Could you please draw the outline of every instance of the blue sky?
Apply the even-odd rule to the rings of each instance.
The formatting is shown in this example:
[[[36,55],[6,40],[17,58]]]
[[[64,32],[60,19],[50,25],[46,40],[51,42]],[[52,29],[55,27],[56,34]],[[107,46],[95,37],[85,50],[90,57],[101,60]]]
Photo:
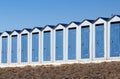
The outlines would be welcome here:
[[[46,25],[55,25],[59,23],[69,23],[72,21],[76,21],[80,22],[85,19],[95,19],[98,17],[111,17],[111,14],[120,14],[120,0],[0,0],[0,32],[6,31],[11,31],[15,29],[20,30],[24,28],[32,28],[36,26],[43,27]]]

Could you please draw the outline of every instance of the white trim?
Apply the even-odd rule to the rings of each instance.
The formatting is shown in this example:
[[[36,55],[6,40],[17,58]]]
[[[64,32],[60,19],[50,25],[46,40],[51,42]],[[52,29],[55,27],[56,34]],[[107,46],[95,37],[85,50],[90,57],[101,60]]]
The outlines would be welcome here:
[[[54,30],[54,63],[64,63],[65,61],[66,54],[64,53],[66,53],[65,50],[65,34],[66,28],[64,26],[60,25],[58,25]],[[55,58],[56,54],[56,30],[58,30],[61,29],[63,30],[63,60],[56,60],[56,56]]]
[[[77,48],[76,46],[77,50],[76,49],[77,52],[77,59],[79,63],[81,59],[81,29],[78,25],[77,30],[77,41],[76,39],[77,44],[76,42]]]
[[[77,43],[78,39],[77,41],[78,35],[78,25],[74,23],[72,23],[69,25],[68,26],[66,29],[66,36],[65,34],[66,38],[66,44],[65,42],[66,46],[66,56],[65,54],[66,58],[66,62],[78,62],[78,56],[79,58],[78,54],[79,52],[77,51],[78,49],[78,45],[77,47],[78,44]],[[75,54],[76,52],[76,59],[72,60],[69,60],[68,57],[68,32],[69,28],[76,28],[76,50]]]
[[[2,38],[3,36],[7,36],[7,63],[2,63],[2,62],[1,60],[1,65],[5,65],[6,66],[10,64],[10,59],[9,61],[10,55],[10,51],[9,53],[10,49],[9,50],[10,46],[9,48],[10,44],[9,35],[7,32],[3,32],[1,35],[1,55],[0,59],[2,60]]]
[[[3,64],[1,63],[1,59],[2,49],[2,37],[0,35],[0,64]]]
[[[30,42],[31,45],[30,50],[30,64],[37,64],[41,63],[41,44],[40,46],[41,42],[41,31],[39,29],[35,28],[30,34],[31,39]],[[39,45],[38,50],[38,56],[39,54],[38,58],[38,62],[32,62],[32,34],[34,33],[38,33],[39,37],[38,35],[39,44],[38,47]]]
[[[41,60],[42,60],[42,64],[47,64],[55,62],[54,61],[54,49],[53,51],[54,47],[54,40],[53,29],[48,26],[46,26],[42,31],[42,59]],[[50,54],[51,57],[49,58],[51,58],[50,61],[44,61],[43,58],[44,59],[43,55],[44,51],[43,52],[44,47],[43,49],[44,43],[43,45],[44,41],[44,32],[46,31],[50,31],[50,41],[51,39],[50,44],[51,45],[50,48],[51,46],[50,51],[51,51]]]
[[[80,50],[80,57],[79,61],[82,62],[91,62],[92,61],[93,53],[92,41],[93,39],[92,40],[93,34],[92,36],[93,28],[92,30],[93,26],[92,28],[92,23],[88,22],[90,21],[85,20],[82,24],[79,25],[80,36],[79,34],[80,38],[80,41],[79,39],[80,44],[79,42],[80,48],[79,52]],[[89,26],[89,32],[90,30],[89,34],[90,32],[89,37],[89,58],[83,59],[81,57],[81,28],[85,26]]]
[[[19,62],[20,59],[19,58],[20,51],[19,50],[19,45],[20,47],[19,42],[20,40],[19,39],[20,35],[19,37],[19,32],[18,34],[15,30],[12,34],[11,32],[10,39],[10,60],[9,58],[10,62],[10,65],[15,65],[19,64],[20,60]],[[12,44],[12,37],[13,35],[17,35],[17,62],[16,63],[12,63],[11,60],[11,50],[12,46],[11,48]]]
[[[120,17],[116,16],[115,16],[109,21],[108,22],[108,43],[107,41],[108,45],[108,60],[120,60],[120,57],[110,57],[110,23],[113,22],[118,22],[119,21],[120,23]]]
[[[101,18],[97,19],[97,21],[96,22],[92,24],[92,23],[86,20],[84,21],[79,25],[75,24],[74,22],[70,24],[66,27],[62,26],[61,24],[57,25],[55,29],[52,29],[49,25],[44,28],[43,29],[42,31],[36,28],[30,32],[26,30],[28,29],[24,29],[20,34],[16,31],[13,31],[10,36],[10,34],[6,32],[3,32],[0,36],[0,66],[3,67],[9,67],[24,66],[29,65],[33,66],[38,65],[56,65],[63,64],[80,63],[97,63],[106,61],[120,61],[120,57],[110,57],[110,23],[112,22],[116,22],[120,21],[120,17],[116,16],[113,16],[108,22]],[[95,58],[95,25],[97,24],[104,24],[104,57],[102,58]],[[89,40],[89,52],[90,57],[87,59],[81,59],[81,27],[84,26],[88,26],[90,27]],[[69,60],[68,57],[68,30],[69,28],[73,28],[76,27],[76,59],[72,60]],[[55,60],[56,48],[56,30],[58,29],[63,29],[63,60]],[[36,33],[37,31],[39,34],[39,61],[37,62],[32,62],[32,33]],[[50,55],[51,57],[50,61],[43,61],[43,55],[44,49],[43,51],[44,35],[44,31],[50,31]],[[27,34],[28,36],[28,40],[27,38],[28,44],[28,59],[27,61],[29,62],[21,62],[21,35],[23,34]],[[17,63],[12,63],[11,60],[11,41],[12,35],[17,35]],[[7,36],[7,54],[7,63],[5,63],[5,64],[1,62],[2,50],[2,38],[3,36]]]
[[[93,60],[95,61],[102,60],[106,60],[107,58],[107,22],[104,20],[100,18],[93,24]],[[100,58],[95,58],[95,28],[96,24],[104,24],[104,57]]]
[[[31,38],[30,36],[30,32],[28,32],[25,28],[20,34],[20,64],[23,65],[27,65],[25,64],[29,65],[30,63],[30,44],[31,46],[30,42]],[[21,62],[21,38],[22,34],[27,34],[28,36],[28,60],[27,61],[29,62]]]

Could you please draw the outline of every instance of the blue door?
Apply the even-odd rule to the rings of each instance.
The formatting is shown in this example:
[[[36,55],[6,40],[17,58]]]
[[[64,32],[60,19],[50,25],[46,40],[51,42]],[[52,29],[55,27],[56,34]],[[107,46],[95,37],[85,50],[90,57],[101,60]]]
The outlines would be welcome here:
[[[12,63],[16,63],[17,61],[17,35],[13,35],[12,38],[11,43],[12,41],[11,45],[12,43],[11,48],[12,46],[11,51],[11,61]]]
[[[96,25],[95,28],[95,57],[98,58],[104,57],[104,25],[102,24],[98,25]]]
[[[51,57],[50,52],[51,54],[50,47],[51,49],[50,43],[51,39],[50,38],[50,31],[45,31],[44,34],[44,40],[43,38],[44,43],[43,46],[44,44],[43,49],[44,47],[43,52],[43,60],[46,61],[50,61]]]
[[[120,55],[120,22],[118,23],[111,23],[110,30],[110,57],[119,57]]]
[[[2,39],[2,57],[1,62],[3,63],[7,63],[7,58],[8,52],[7,54],[8,46],[8,37],[7,36],[3,36]]]
[[[63,60],[63,29],[59,30],[56,30],[56,57],[55,55],[56,60]]]
[[[37,62],[39,59],[39,33],[33,33],[32,36],[32,62]]]
[[[69,28],[68,31],[68,59],[71,60],[76,59],[76,28]]]
[[[90,35],[89,37],[90,33],[89,26],[82,26],[81,31],[81,58],[84,59],[89,58],[90,53],[89,48]]]
[[[22,34],[21,39],[21,62],[28,62],[28,35],[26,34]]]

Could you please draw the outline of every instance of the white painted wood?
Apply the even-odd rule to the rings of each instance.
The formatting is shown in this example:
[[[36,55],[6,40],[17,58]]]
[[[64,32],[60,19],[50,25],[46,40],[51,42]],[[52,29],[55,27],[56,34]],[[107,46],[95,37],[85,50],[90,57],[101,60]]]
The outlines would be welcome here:
[[[54,63],[64,63],[66,58],[66,51],[64,50],[66,50],[65,46],[66,46],[65,42],[66,36],[65,37],[66,31],[65,33],[66,29],[63,25],[59,24],[59,26],[58,24],[54,30]],[[58,29],[63,29],[63,60],[57,60],[55,59],[56,53],[56,30],[60,30]]]
[[[0,65],[1,63],[1,59],[2,47],[2,38],[1,40],[2,37],[0,35]]]
[[[37,28],[34,28],[30,34],[30,39],[31,37],[30,44],[31,44],[30,47],[30,64],[40,64],[42,62],[41,59],[41,30]],[[38,58],[39,58],[38,62],[32,62],[32,34],[34,33],[38,33],[39,35],[39,45],[38,49],[39,47],[38,52],[39,50],[38,56],[39,54]]]
[[[120,22],[120,17],[116,15],[117,16],[113,16],[108,22],[108,43],[107,41],[108,45],[108,60],[112,60],[112,61],[114,60],[117,61],[115,60],[119,61],[120,59],[120,57],[110,57],[110,24],[113,22]]]
[[[80,63],[97,63],[107,61],[105,62],[116,61],[120,61],[120,57],[110,57],[110,23],[112,22],[116,22],[120,21],[120,17],[116,15],[116,16],[113,17],[107,22],[101,18],[98,18],[95,22],[94,24],[86,20],[85,20],[79,25],[75,24],[74,22],[69,24],[68,27],[65,27],[59,24],[55,29],[53,29],[48,25],[42,30],[40,30],[36,28],[34,30],[33,29],[31,33],[25,29],[24,28],[20,34],[15,31],[14,30],[10,36],[7,32],[3,32],[0,37],[0,67],[9,67],[24,66],[29,65],[33,66],[38,65],[59,65],[63,64]],[[105,53],[103,58],[95,58],[95,25],[98,24],[102,24],[100,23],[104,24],[104,53]],[[81,59],[81,28],[82,26],[86,26],[89,25],[90,27],[90,44],[89,48],[90,54],[90,58],[88,59]],[[76,59],[74,60],[68,60],[68,29],[75,27],[76,27]],[[55,50],[56,52],[55,46],[56,48],[55,43],[56,43],[55,40],[56,36],[55,36],[57,28],[58,29],[63,29],[63,51],[64,49],[63,54],[63,61],[56,61],[55,58]],[[43,50],[44,36],[44,32],[46,31],[50,31],[51,41],[51,60],[49,61],[43,61]],[[32,62],[32,33],[36,33],[34,32],[39,32],[39,61],[37,62]],[[28,62],[25,63],[21,62],[21,35],[23,34],[28,34]],[[11,62],[11,39],[12,35],[17,35],[18,37],[18,46],[17,50],[18,54],[18,62],[14,64],[12,63]],[[2,49],[2,37],[4,36],[8,36],[8,48],[7,50],[8,54],[7,59],[8,57],[8,63],[6,64],[1,63]]]
[[[78,45],[79,49],[79,51],[80,55],[79,53],[80,58],[79,56],[79,62],[88,62],[92,61],[93,53],[93,43],[92,45],[93,41],[93,27],[92,23],[88,22],[90,21],[85,20],[79,25],[78,29],[79,27],[79,33],[77,32],[79,35],[79,39],[80,39],[78,43],[79,43],[79,47]],[[90,57],[86,59],[82,59],[81,56],[81,28],[85,26],[89,26],[90,30],[90,32],[89,37],[90,35],[89,42],[89,46],[90,44],[89,49],[89,53]]]
[[[65,60],[67,64],[68,61],[69,63],[73,62],[75,62],[73,63],[78,62],[78,58],[79,56],[78,55],[79,51],[77,51],[78,49],[77,39],[78,37],[78,25],[73,22],[69,24],[66,28],[66,42],[65,40],[66,44],[65,42],[66,46],[65,48],[66,50],[66,56],[65,54],[66,58]],[[75,26],[76,30],[76,58],[75,60],[68,60],[68,32],[69,28],[74,28]]]
[[[29,65],[30,63],[30,40],[31,40],[30,36],[30,32],[25,29],[24,28],[20,34],[20,64],[23,65]],[[28,62],[21,62],[21,38],[22,34],[27,34],[28,36]]]
[[[10,58],[9,56],[10,60],[9,58],[10,62],[10,65],[16,65],[20,63],[20,59],[19,55],[20,53],[19,48],[20,44],[19,46],[20,39],[18,38],[20,37],[18,32],[17,31],[13,31],[10,36],[10,52],[9,50],[10,54]],[[13,35],[17,35],[17,63],[13,63],[11,62],[11,58],[12,48],[11,50],[12,46],[11,48],[12,44],[12,37]]]
[[[106,60],[107,56],[107,22],[101,18],[96,19],[98,20],[93,24],[93,61]],[[95,58],[95,47],[96,49],[95,44],[95,28],[96,24],[104,24],[104,57],[102,58]]]
[[[9,40],[9,34],[7,32],[3,32],[1,35],[1,55],[0,60],[2,57],[2,38],[3,36],[7,36],[7,44],[8,42],[7,47],[7,56],[8,54],[7,59],[7,63],[2,63],[1,61],[1,65],[8,66],[10,63],[10,59],[9,61],[10,57],[10,51],[9,53],[10,49],[9,50],[10,46],[10,40],[9,42],[10,38]]]
[[[42,64],[46,64],[53,63],[54,59],[54,37],[53,30],[50,26],[49,28],[49,25],[45,26],[45,27],[42,31],[42,57],[41,61],[42,59]],[[44,32],[46,31],[50,31],[51,43],[50,42],[51,48],[50,47],[51,51],[50,49],[51,53],[50,56],[51,54],[51,60],[49,61],[43,61],[43,54],[44,50],[43,52],[44,47],[43,49],[44,37]]]

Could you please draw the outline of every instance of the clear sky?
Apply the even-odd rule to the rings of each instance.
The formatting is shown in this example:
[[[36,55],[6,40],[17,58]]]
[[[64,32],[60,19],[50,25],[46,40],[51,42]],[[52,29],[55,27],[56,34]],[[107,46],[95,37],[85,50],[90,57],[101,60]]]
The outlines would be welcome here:
[[[59,23],[67,23],[67,24],[71,22],[72,21],[76,21],[80,22],[85,19],[95,19],[98,17],[111,17],[111,14],[115,14],[119,15],[120,13],[120,0],[0,0],[0,32],[7,31],[11,31],[15,29],[20,30],[24,28],[32,28],[36,26],[43,27],[48,24],[51,25],[55,25]]]

